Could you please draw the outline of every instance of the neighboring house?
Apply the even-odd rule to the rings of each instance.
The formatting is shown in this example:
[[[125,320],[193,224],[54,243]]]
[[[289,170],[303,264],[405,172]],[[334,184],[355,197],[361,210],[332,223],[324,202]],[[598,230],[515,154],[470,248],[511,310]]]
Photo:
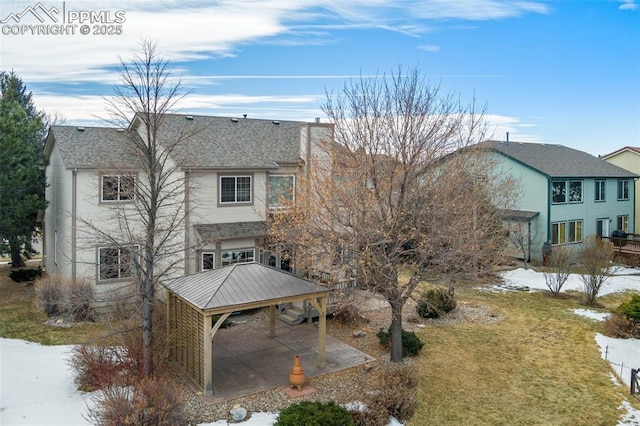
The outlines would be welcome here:
[[[623,168],[640,176],[640,147],[632,147],[628,146],[600,157],[603,160],[615,165]],[[635,182],[635,192],[636,196],[635,203],[635,217],[633,222],[634,226],[633,228],[620,228],[626,232],[638,234],[640,232],[640,196],[638,196],[640,189],[640,180],[636,179]]]
[[[171,269],[171,277],[182,275],[235,263],[255,261],[290,270],[290,258],[267,244],[266,223],[268,212],[278,208],[282,199],[295,197],[297,179],[320,153],[320,144],[333,140],[333,128],[331,124],[239,118],[168,114],[161,129],[160,140],[168,143],[188,134],[171,158],[184,188],[176,192],[185,218],[175,232],[179,247],[175,252],[179,263]],[[108,291],[130,281],[132,276],[131,259],[139,248],[116,244],[118,223],[114,216],[116,209],[133,205],[135,180],[142,178],[130,145],[130,136],[144,137],[143,127],[135,117],[128,129],[95,127],[51,126],[45,146],[47,183],[46,198],[49,202],[44,221],[44,261],[47,272],[60,274],[73,280],[81,278],[90,280],[99,290]],[[90,226],[99,227],[108,233],[112,230],[111,238],[97,238]]]
[[[523,239],[531,241],[527,250],[533,260],[542,260],[543,243],[550,242],[552,246],[581,244],[588,235],[610,236],[614,230],[623,228],[634,229],[635,214],[634,207],[636,198],[634,181],[639,175],[581,151],[560,145],[496,141],[485,141],[476,146],[490,151],[497,161],[498,169],[519,179],[522,191],[514,209],[505,213],[505,220],[527,224],[521,228],[530,233]]]

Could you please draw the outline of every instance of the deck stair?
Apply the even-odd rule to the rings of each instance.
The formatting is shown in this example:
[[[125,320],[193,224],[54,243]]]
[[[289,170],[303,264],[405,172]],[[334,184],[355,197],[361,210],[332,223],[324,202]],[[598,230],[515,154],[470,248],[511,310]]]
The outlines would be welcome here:
[[[278,310],[279,311],[278,318],[282,321],[290,325],[297,325],[302,323],[305,319],[305,313],[303,309],[294,305],[290,304],[281,305]]]

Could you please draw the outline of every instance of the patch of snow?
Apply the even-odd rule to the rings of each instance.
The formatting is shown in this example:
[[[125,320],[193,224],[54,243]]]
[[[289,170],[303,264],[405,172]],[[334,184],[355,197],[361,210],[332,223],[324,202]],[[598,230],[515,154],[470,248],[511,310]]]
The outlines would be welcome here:
[[[572,312],[580,316],[586,317],[597,321],[603,321],[609,317],[610,313],[594,311],[595,310],[585,309],[573,309]]]

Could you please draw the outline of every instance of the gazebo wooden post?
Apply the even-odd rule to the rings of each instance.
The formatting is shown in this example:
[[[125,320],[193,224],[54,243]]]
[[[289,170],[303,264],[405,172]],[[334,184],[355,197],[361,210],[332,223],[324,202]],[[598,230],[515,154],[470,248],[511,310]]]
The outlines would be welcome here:
[[[203,331],[204,363],[204,385],[203,394],[210,397],[213,393],[213,357],[211,321],[211,315],[203,314],[204,319],[203,322]]]
[[[269,306],[269,332],[268,336],[271,337],[275,337],[276,335],[275,331],[276,327],[276,306],[272,304],[272,305]]]
[[[315,299],[309,299],[309,301],[314,307],[318,311],[319,317],[318,332],[319,330],[318,356],[316,365],[321,368],[324,368],[326,365],[326,320],[327,300],[327,296],[325,295]]]
[[[319,343],[317,365],[318,367],[323,368],[326,366],[326,316],[327,298],[326,296],[322,296],[319,301],[320,308],[319,313]]]

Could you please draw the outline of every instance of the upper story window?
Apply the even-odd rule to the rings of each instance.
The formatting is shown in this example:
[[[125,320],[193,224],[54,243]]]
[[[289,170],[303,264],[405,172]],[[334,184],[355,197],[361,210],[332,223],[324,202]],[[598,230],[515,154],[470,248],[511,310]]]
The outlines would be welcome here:
[[[98,249],[98,274],[99,280],[104,280],[128,278],[133,276],[135,256],[138,250],[138,246],[131,246],[129,247],[103,247]]]
[[[135,175],[101,175],[101,201],[106,202],[131,201],[135,199]]]
[[[568,203],[581,203],[583,200],[583,182],[580,180],[575,180],[561,181],[552,181],[552,203],[557,204]]]
[[[220,204],[243,203],[252,203],[252,176],[247,175],[245,176],[221,176],[219,179],[219,184]]]
[[[605,191],[606,185],[606,181],[604,180],[596,180],[595,183],[595,201],[598,202],[604,202],[606,199],[606,195]]]
[[[552,181],[552,203],[566,203],[566,181]]]
[[[268,206],[271,208],[281,207],[283,202],[289,202],[294,200],[295,178],[293,175],[269,175],[268,200]]]
[[[245,263],[254,262],[255,258],[255,249],[241,249],[239,250],[229,250],[221,252],[221,266],[225,266],[237,263]]]
[[[581,203],[583,200],[583,182],[579,180],[569,180],[569,203]]]
[[[618,192],[617,199],[620,200],[628,200],[629,198],[629,180],[624,179],[626,180],[618,180]]]

